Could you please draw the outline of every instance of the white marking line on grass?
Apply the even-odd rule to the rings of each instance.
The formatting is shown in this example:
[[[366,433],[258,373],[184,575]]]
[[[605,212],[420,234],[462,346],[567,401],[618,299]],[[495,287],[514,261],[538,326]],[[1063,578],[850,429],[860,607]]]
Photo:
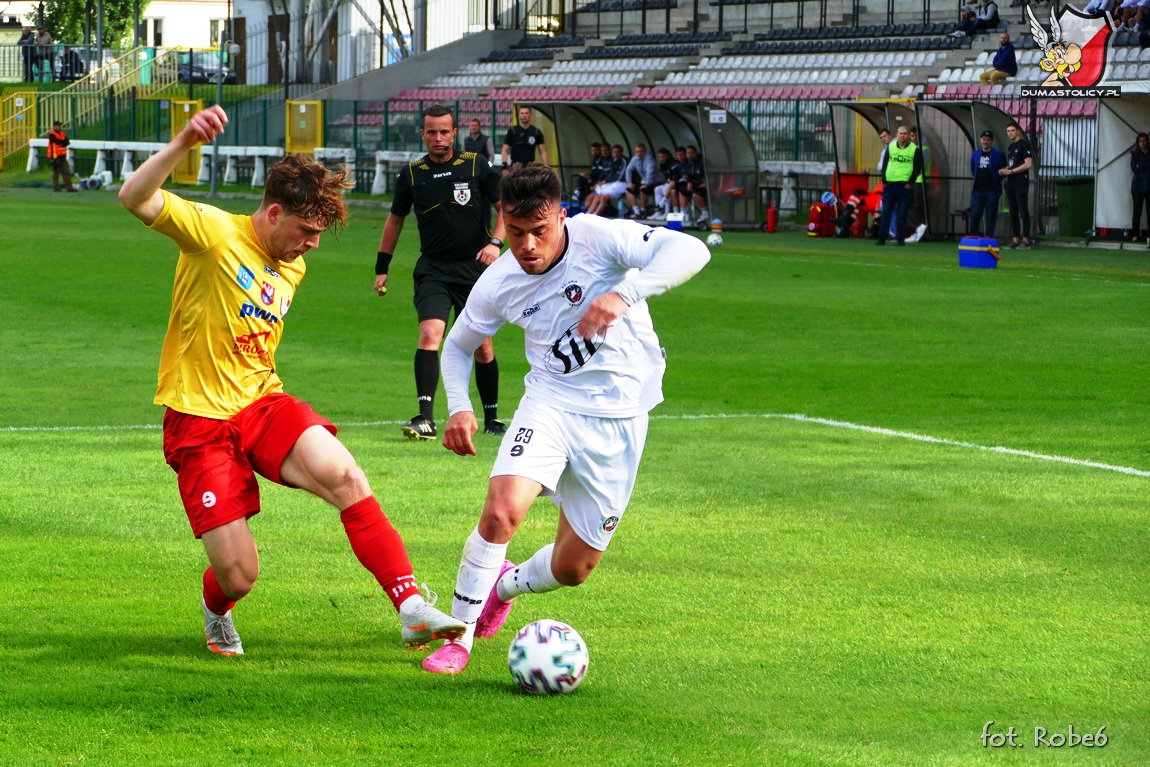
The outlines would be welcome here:
[[[1091,468],[1097,468],[1142,477],[1150,477],[1150,471],[1060,456],[1055,456],[999,446],[986,446],[968,442],[947,439],[836,420],[813,417],[801,414],[745,414],[656,415],[652,418],[664,420],[773,419],[783,419],[817,424],[925,442],[1018,456]],[[87,432],[112,431],[157,430],[161,428],[161,424],[143,424],[141,425],[106,426],[24,427],[0,427],[0,432],[21,433]],[[341,427],[371,427],[403,425],[401,421],[344,422]]]
[[[1129,467],[1118,466],[1061,456],[1050,455],[999,446],[986,446],[973,443],[929,436],[858,424],[797,414],[719,414],[707,415],[655,416],[660,418],[688,420],[750,418],[783,419],[812,423],[925,442],[1018,456],[1118,472],[1135,476],[1150,477],[1150,472]]]

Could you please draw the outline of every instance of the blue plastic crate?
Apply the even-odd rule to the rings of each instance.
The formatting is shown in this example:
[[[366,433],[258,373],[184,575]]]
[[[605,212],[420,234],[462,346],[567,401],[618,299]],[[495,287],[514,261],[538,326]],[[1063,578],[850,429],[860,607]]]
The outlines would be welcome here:
[[[991,269],[997,268],[999,257],[999,250],[997,240],[993,238],[977,237],[964,237],[959,244],[959,267]]]

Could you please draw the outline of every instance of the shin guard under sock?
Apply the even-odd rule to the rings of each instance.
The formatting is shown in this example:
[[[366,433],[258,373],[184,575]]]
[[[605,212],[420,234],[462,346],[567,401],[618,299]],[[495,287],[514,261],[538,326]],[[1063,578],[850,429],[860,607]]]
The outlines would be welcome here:
[[[213,568],[209,566],[203,574],[203,597],[205,604],[209,610],[217,615],[223,615],[235,605],[236,601],[224,593],[220,587],[215,577]]]
[[[340,518],[357,559],[376,578],[397,610],[403,601],[418,592],[410,561],[401,537],[384,514],[379,504],[372,495],[341,511]]]

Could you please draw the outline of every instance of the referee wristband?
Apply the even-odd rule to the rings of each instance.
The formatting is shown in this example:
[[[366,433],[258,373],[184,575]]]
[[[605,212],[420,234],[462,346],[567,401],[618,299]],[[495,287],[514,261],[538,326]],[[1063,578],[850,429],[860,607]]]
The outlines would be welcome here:
[[[376,276],[388,274],[389,268],[393,255],[382,251],[377,252],[377,260],[375,270]]]
[[[497,247],[498,248],[502,248],[504,244],[504,241],[496,237],[491,237],[488,243]]]

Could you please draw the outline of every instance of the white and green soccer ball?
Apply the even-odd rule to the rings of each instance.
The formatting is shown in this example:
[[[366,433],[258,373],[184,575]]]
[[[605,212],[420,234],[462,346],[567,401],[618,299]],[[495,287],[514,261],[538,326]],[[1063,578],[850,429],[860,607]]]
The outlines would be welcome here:
[[[544,619],[532,623],[519,630],[510,645],[508,655],[509,670],[514,681],[526,692],[537,695],[553,695],[569,693],[577,688],[585,675],[589,661],[587,646],[581,635],[568,624],[559,621]]]
[[[712,248],[718,248],[722,246],[723,242],[722,235],[716,232],[712,232],[707,238],[705,243]]]

